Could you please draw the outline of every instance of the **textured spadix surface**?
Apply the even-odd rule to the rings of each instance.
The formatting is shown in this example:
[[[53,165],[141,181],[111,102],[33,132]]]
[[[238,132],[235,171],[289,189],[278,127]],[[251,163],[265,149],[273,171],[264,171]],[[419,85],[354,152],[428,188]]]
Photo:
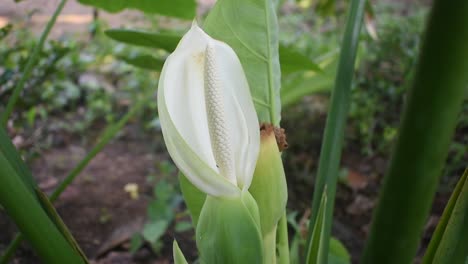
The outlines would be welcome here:
[[[158,109],[163,134],[167,148],[174,162],[190,181],[201,190],[213,196],[232,196],[239,195],[242,189],[249,189],[258,155],[260,141],[258,121],[246,78],[238,57],[232,49],[226,44],[211,38],[200,28],[195,23],[181,40],[176,49],[166,60],[160,78],[158,90]]]

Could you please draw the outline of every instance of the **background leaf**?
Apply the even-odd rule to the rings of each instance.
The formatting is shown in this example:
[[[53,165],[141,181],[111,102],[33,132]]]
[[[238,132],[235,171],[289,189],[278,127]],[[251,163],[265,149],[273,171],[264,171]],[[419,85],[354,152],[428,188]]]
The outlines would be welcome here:
[[[278,49],[278,24],[275,9],[275,2],[267,0],[222,0],[217,2],[207,17],[203,26],[206,32],[214,38],[225,42],[231,46],[239,57],[247,77],[257,112],[260,122],[272,123],[274,125],[279,125],[281,108],[280,101],[280,69]]]
[[[117,41],[128,44],[145,47],[157,48],[165,50],[169,52],[174,51],[176,47],[182,36],[182,34],[172,33],[154,33],[146,32],[138,30],[124,29],[111,29],[104,32],[109,37]]]
[[[284,74],[303,70],[307,70],[315,72],[321,72],[320,66],[315,63],[309,58],[297,50],[292,46],[287,46],[279,45],[279,55],[281,59],[281,72]]]
[[[156,243],[165,232],[168,227],[168,222],[165,220],[161,220],[152,222],[146,224],[143,229],[142,234],[145,239],[151,243]]]
[[[329,249],[328,260],[328,264],[350,264],[351,262],[351,257],[349,253],[343,244],[337,239],[332,237],[330,240]]]
[[[90,5],[95,7],[100,8],[113,13],[121,11],[128,8],[133,9],[137,9],[146,13],[157,13],[163,15],[172,16],[187,19],[191,19],[195,18],[196,4],[194,0],[124,0],[79,0],[79,2],[86,5]]]
[[[456,186],[433,235],[425,255],[422,263],[426,264],[437,263],[463,263],[468,257],[468,228],[468,170],[467,168]]]
[[[187,262],[181,250],[178,245],[176,240],[174,240],[173,245],[173,260],[175,264],[187,264]]]
[[[158,59],[150,55],[144,54],[133,54],[127,55],[121,54],[123,55],[117,55],[117,59],[118,58],[133,66],[137,67],[154,71],[161,71],[164,63],[164,61],[160,59]]]

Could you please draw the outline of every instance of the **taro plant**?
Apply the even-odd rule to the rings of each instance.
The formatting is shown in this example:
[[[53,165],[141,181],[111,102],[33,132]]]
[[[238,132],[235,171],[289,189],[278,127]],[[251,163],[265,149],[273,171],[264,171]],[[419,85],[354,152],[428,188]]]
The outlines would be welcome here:
[[[281,114],[281,75],[288,64],[297,62],[304,67],[316,67],[280,45],[278,40],[277,1],[261,0],[218,0],[200,27],[195,21],[185,35],[118,30],[107,32],[112,37],[129,43],[161,49],[171,53],[163,64],[153,64],[157,71],[161,70],[157,96],[159,119],[167,150],[180,171],[179,181],[195,230],[196,245],[201,263],[349,263],[349,256],[343,246],[331,236],[334,202],[345,127],[350,104],[352,79],[366,1],[360,0],[350,1],[323,140],[317,177],[313,194],[307,241],[294,240],[290,249],[286,212],[287,188],[281,153],[286,145],[284,131],[280,128]],[[468,2],[435,0],[428,18],[420,53],[409,89],[393,155],[383,185],[361,263],[411,263],[415,257],[421,235],[449,149],[449,145],[466,92],[468,81],[468,22]],[[49,199],[38,190],[29,172],[5,133],[1,130],[0,202],[41,257],[48,263],[84,263],[86,259],[51,205],[69,183],[123,123],[125,119],[108,131],[101,142]],[[464,263],[468,260],[467,241],[467,176],[465,172],[455,189],[423,259],[423,263]],[[128,7],[191,18],[177,6],[176,11],[167,11],[168,2],[126,1],[81,1],[112,11]],[[26,67],[24,76],[17,85],[2,118],[7,121],[31,68]],[[174,240],[173,251],[175,263],[187,263],[182,250]],[[2,260],[7,260],[21,239],[19,235]],[[295,252],[302,243],[304,258]],[[324,5],[334,1],[321,1],[320,6]],[[34,55],[28,65],[34,65]],[[61,1],[57,14],[65,1]],[[41,49],[41,41],[36,48]]]

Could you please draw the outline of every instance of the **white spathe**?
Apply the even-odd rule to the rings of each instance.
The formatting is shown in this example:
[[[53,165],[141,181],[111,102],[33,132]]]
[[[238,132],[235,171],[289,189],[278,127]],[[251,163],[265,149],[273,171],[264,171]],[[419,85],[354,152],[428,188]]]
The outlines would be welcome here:
[[[167,58],[161,73],[158,90],[158,110],[164,139],[168,150],[175,164],[194,185],[209,195],[218,196],[232,196],[239,195],[241,190],[247,190],[251,183],[258,156],[260,143],[259,124],[246,77],[239,60],[233,49],[223,42],[213,39],[194,23],[191,28],[183,37],[174,52]]]

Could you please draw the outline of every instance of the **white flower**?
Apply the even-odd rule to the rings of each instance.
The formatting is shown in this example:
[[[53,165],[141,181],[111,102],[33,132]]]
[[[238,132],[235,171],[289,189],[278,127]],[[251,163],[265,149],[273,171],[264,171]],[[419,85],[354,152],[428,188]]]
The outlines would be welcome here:
[[[236,54],[227,44],[213,39],[194,23],[191,28],[183,37],[175,50],[167,59],[163,67],[159,82],[158,95],[158,110],[164,139],[168,150],[173,160],[177,166],[193,184],[206,193],[215,196],[234,196],[250,186],[258,155],[260,142],[259,125],[248,84],[240,62]]]

